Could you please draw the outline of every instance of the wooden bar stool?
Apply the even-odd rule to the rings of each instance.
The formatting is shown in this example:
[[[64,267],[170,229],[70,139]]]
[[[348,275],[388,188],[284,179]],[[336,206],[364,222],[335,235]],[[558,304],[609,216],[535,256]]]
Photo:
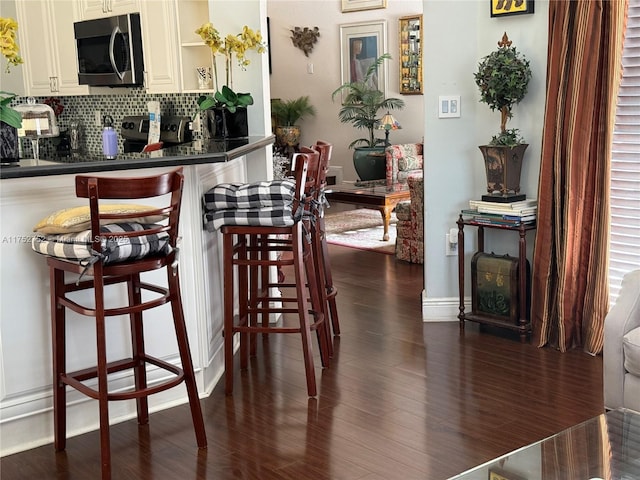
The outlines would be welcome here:
[[[323,205],[320,203],[322,184],[326,182],[326,163],[328,159],[327,154],[331,152],[326,145],[321,147],[300,147],[299,152],[307,155],[307,175],[304,187],[304,199],[303,204],[305,216],[308,220],[306,233],[309,238],[314,267],[315,283],[318,287],[318,294],[322,307],[322,313],[325,319],[323,331],[318,330],[317,335],[326,335],[326,342],[329,356],[333,357],[333,343],[331,337],[331,326],[329,322],[328,308],[329,302],[327,289],[322,287],[326,285],[325,264],[323,256],[321,239],[318,221],[321,215]],[[294,287],[295,284],[279,281],[277,287],[281,288]],[[296,159],[291,162],[294,169]],[[308,288],[312,287],[307,283]]]
[[[329,348],[322,303],[320,299],[311,245],[310,218],[305,212],[304,190],[306,186],[308,162],[311,157],[318,161],[318,152],[294,154],[294,167],[295,181],[283,180],[238,186],[227,184],[215,186],[205,194],[205,217],[209,231],[220,229],[223,244],[224,302],[225,393],[233,394],[234,334],[240,334],[240,363],[242,369],[248,368],[249,354],[254,352],[255,334],[298,333],[301,337],[308,396],[316,396],[317,392],[311,335],[316,330],[322,365],[326,367],[329,363]],[[278,297],[271,294],[271,289],[280,284],[269,282],[269,269],[279,266],[292,266],[294,279],[291,296]],[[281,324],[269,324],[270,314],[282,314]],[[284,315],[294,314],[298,317],[295,325],[286,324]],[[235,316],[236,297],[239,312]]]
[[[181,169],[153,177],[129,178],[76,177],[76,196],[90,200],[85,216],[89,224],[86,230],[75,233],[52,233],[36,235],[32,244],[34,250],[47,256],[50,275],[53,364],[54,410],[54,446],[57,451],[64,450],[66,441],[66,385],[70,386],[90,397],[98,400],[101,449],[102,479],[111,479],[111,462],[108,401],[135,399],[139,424],[148,424],[148,396],[185,383],[198,447],[205,448],[207,441],[191,358],[181,300],[178,270],[178,225],[184,179]],[[97,366],[67,373],[66,361],[66,308],[79,314],[95,318]],[[170,303],[181,366],[177,366],[150,355],[145,351],[143,311]],[[131,335],[131,358],[107,361],[106,319],[117,315],[129,315]],[[105,304],[105,286],[122,284],[127,286],[128,300],[127,305],[108,308]],[[124,391],[108,391],[108,375],[123,371],[132,371],[133,385]],[[163,196],[164,208],[102,202],[103,199],[145,199]],[[165,268],[168,287],[141,281],[141,273]],[[165,370],[169,378],[149,385],[147,379],[146,365]],[[77,295],[66,294],[92,289],[90,299],[95,305],[84,306]],[[86,381],[97,377],[97,387],[90,386]],[[65,280],[65,273],[76,274],[69,282]],[[143,301],[142,291],[151,292]]]
[[[309,215],[313,216],[310,226],[312,248],[316,270],[317,283],[322,287],[319,294],[324,307],[323,312],[326,319],[326,332],[329,351],[331,356],[333,355],[333,343],[331,339],[331,329],[334,335],[340,335],[340,327],[336,301],[337,289],[333,282],[329,255],[325,232],[324,209],[327,203],[324,193],[326,185],[326,179],[333,147],[330,143],[319,140],[309,148],[300,146],[300,152],[305,153],[318,152],[317,162],[315,156],[309,156],[310,160],[308,165],[307,178],[305,185],[305,205]],[[280,281],[281,287],[290,285]]]
[[[319,140],[311,147],[320,153],[320,159],[318,173],[318,178],[319,188],[316,189],[316,202],[318,209],[314,233],[314,245],[317,246],[319,258],[317,262],[321,265],[323,282],[326,291],[327,309],[327,314],[330,318],[332,330],[334,335],[340,335],[340,327],[336,299],[338,291],[333,281],[325,227],[324,209],[327,203],[324,193],[326,186],[326,179],[332,152],[332,144]]]

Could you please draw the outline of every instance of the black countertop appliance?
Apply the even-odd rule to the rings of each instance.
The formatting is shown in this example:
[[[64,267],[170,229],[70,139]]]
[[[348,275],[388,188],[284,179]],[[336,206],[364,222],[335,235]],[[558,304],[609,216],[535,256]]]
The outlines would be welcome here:
[[[149,116],[127,116],[122,119],[120,133],[124,140],[124,153],[141,152],[147,143],[149,128]],[[182,116],[161,116],[160,140],[163,144],[163,148],[178,145],[192,141],[192,121],[190,117]]]

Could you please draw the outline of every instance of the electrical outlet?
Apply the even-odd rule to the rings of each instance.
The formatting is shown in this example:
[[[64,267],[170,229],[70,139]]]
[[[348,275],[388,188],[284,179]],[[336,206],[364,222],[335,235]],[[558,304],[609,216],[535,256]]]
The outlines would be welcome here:
[[[448,232],[445,236],[445,248],[446,256],[452,256],[457,255],[458,251],[458,245],[457,243],[453,243],[453,245],[450,241],[450,235]]]
[[[100,110],[96,110],[95,112],[94,110],[94,120],[95,126],[102,126],[102,115]]]

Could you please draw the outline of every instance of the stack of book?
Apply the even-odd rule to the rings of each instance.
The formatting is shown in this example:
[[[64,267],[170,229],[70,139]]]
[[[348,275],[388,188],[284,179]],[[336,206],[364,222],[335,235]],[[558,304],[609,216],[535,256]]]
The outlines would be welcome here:
[[[469,209],[463,209],[461,212],[463,218],[479,223],[499,225],[505,225],[518,226],[522,224],[528,224],[535,223],[537,210],[537,199],[524,199],[526,200],[508,203],[500,203],[477,200],[469,200]]]

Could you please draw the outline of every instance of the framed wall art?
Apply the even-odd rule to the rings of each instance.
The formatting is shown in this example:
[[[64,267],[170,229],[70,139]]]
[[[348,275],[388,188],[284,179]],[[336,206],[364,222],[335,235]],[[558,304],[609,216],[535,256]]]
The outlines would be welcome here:
[[[422,58],[421,37],[422,15],[413,15],[409,16],[401,17],[399,21],[400,47],[400,94],[423,94],[422,67]]]
[[[362,81],[368,69],[380,55],[386,53],[387,44],[386,39],[386,21],[382,20],[374,22],[366,22],[340,25],[341,59],[341,84]],[[386,92],[386,66],[384,61],[378,71],[370,80],[372,85],[384,93]]]
[[[490,0],[490,11],[491,17],[499,17],[523,14],[534,14],[534,0]]]
[[[359,11],[373,9],[386,8],[387,4],[387,0],[341,0],[342,4],[342,13],[348,12]]]

